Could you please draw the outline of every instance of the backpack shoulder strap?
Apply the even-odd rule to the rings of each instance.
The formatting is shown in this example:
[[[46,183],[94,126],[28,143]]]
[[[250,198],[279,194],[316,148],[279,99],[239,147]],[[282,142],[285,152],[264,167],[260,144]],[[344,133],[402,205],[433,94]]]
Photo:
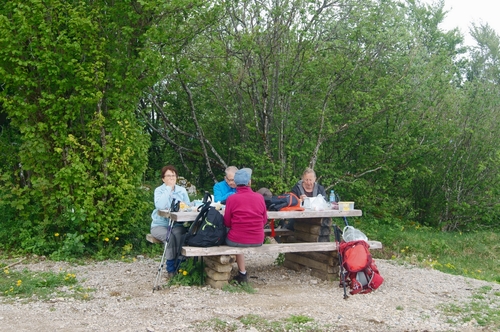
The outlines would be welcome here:
[[[191,225],[188,231],[188,234],[192,235],[196,234],[201,224],[206,217],[207,214],[210,209],[210,201],[207,201],[198,207],[199,212],[195,219]]]
[[[211,201],[207,201],[198,207],[198,210],[199,212],[194,222],[196,223],[197,222],[205,217],[209,210],[211,205]]]
[[[207,191],[205,191],[204,196],[202,202],[204,204],[208,202],[212,202],[212,195]]]
[[[301,203],[300,199],[295,193],[291,192],[289,193],[291,197],[296,199],[299,205],[300,205],[300,201]]]

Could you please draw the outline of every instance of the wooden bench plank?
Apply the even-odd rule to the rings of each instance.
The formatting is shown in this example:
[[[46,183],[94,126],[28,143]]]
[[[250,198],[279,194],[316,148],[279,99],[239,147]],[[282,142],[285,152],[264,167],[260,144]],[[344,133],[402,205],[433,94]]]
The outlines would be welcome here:
[[[299,243],[264,244],[258,247],[236,247],[226,246],[204,247],[196,247],[184,246],[182,249],[182,255],[187,257],[206,256],[226,255],[260,253],[276,253],[299,252],[336,251],[336,244],[333,242],[327,242],[305,243]],[[381,242],[375,241],[368,241],[370,245],[370,249],[382,249],[382,245]]]
[[[294,232],[288,229],[275,229],[276,236],[289,236],[294,235]],[[163,242],[159,240],[154,237],[150,234],[147,234],[146,236],[146,240],[151,243],[161,243]],[[271,234],[271,229],[264,229],[264,232],[266,236],[270,236]]]
[[[163,242],[157,239],[150,234],[148,234],[146,235],[146,239],[148,242],[155,243],[163,243]]]
[[[317,242],[303,243],[298,243],[265,244],[259,247],[232,247],[224,245],[225,246],[205,247],[197,247],[183,246],[183,255],[192,257],[193,256],[208,256],[227,255],[243,253],[274,253],[297,252],[333,251],[336,251],[336,247],[334,242]],[[368,241],[370,245],[370,249],[382,249],[382,244],[378,241]],[[155,238],[151,234],[147,234],[146,237],[147,241],[154,243],[161,243],[163,242]],[[292,231],[287,230],[283,230],[284,233]],[[277,228],[277,233],[279,233]]]

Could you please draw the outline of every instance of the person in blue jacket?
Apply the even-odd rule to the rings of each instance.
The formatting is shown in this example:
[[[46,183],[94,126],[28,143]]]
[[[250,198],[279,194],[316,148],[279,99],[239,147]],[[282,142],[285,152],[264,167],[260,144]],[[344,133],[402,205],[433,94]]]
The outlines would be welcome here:
[[[233,166],[226,167],[224,181],[221,181],[215,184],[213,188],[214,196],[214,201],[224,204],[229,196],[236,193],[236,185],[234,181],[234,176],[238,169],[237,167]]]
[[[158,210],[165,210],[170,208],[173,200],[189,204],[190,200],[185,188],[176,184],[178,176],[178,171],[173,165],[163,166],[161,173],[163,184],[155,189],[154,196],[154,200],[155,208],[151,215],[152,219],[151,227],[150,231],[152,236],[165,243],[167,242],[167,236],[169,232],[169,218],[163,217],[158,214]],[[182,223],[174,223],[172,228],[170,237],[166,251],[166,267],[169,277],[174,275],[176,271],[176,260],[180,252],[185,234],[187,230]]]

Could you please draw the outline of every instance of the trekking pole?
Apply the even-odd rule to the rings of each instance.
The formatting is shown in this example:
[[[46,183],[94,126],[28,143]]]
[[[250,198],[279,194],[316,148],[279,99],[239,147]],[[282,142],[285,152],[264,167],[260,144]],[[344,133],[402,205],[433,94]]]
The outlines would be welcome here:
[[[167,247],[169,243],[172,232],[173,226],[174,221],[170,217],[169,225],[167,233],[166,241],[164,246],[164,250],[162,256],[158,269],[153,288],[153,292],[160,289],[159,282],[160,284],[161,280],[164,264],[166,260]]]
[[[344,293],[344,297],[342,298],[346,299],[348,298],[346,286],[345,275],[343,265],[343,260],[342,256],[340,252],[340,240],[341,234],[340,236],[341,231],[339,227],[336,225],[334,225],[334,230],[336,245],[337,250],[340,269],[340,277],[341,283],[343,287]]]

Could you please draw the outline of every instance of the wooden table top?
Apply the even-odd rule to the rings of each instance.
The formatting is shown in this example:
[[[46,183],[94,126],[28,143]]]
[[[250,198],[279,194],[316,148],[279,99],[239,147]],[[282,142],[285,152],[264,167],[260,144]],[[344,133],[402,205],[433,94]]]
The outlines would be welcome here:
[[[335,210],[329,210],[315,211],[307,209],[303,211],[267,211],[268,219],[306,219],[310,218],[339,217],[349,217],[362,216],[362,211],[360,210],[343,211]],[[194,221],[198,213],[197,211],[187,212],[170,212],[167,210],[159,210],[158,214],[164,217],[171,218],[175,221],[181,222],[188,221]],[[224,213],[224,209],[219,212]]]

